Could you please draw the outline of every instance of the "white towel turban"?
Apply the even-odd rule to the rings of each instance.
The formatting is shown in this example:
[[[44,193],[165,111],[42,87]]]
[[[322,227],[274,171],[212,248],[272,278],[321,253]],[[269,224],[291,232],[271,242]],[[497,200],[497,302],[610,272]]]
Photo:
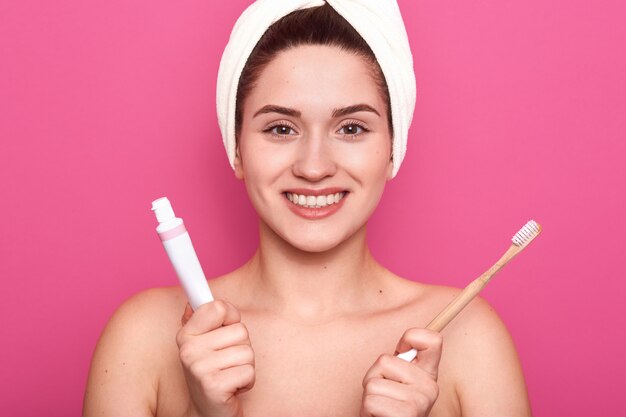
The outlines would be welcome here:
[[[416,84],[412,56],[404,23],[396,0],[258,0],[247,8],[237,20],[223,54],[218,72],[216,98],[218,121],[230,164],[233,169],[236,152],[235,127],[235,116],[237,89],[241,74],[250,54],[269,26],[284,16],[296,10],[328,4],[345,19],[361,36],[372,50],[381,68],[387,84],[390,96],[393,132],[393,177],[397,173],[406,152],[408,130],[412,120],[416,97]]]

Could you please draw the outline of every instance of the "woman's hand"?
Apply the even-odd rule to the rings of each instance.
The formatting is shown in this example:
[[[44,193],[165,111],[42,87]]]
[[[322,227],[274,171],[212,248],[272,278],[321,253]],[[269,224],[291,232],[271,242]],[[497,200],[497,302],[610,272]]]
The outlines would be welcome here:
[[[442,337],[440,333],[425,329],[414,328],[406,331],[396,347],[396,352],[404,352],[414,348],[418,351],[418,356],[411,362],[407,362],[397,356],[386,354],[381,355],[365,375],[363,382],[364,389],[360,417],[424,417],[428,415],[439,393],[437,382],[438,367],[441,355]]]
[[[231,303],[217,300],[200,306],[194,313],[188,304],[181,321],[183,326],[176,336],[180,358],[189,390],[190,399],[186,416],[219,417],[243,417],[243,412],[236,394],[247,391],[253,387],[255,379],[254,356],[247,329],[241,321],[241,314]]]

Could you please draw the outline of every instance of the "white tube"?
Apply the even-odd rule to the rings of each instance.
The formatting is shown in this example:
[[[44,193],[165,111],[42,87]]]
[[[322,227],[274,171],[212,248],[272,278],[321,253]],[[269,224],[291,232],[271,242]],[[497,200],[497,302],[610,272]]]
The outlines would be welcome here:
[[[201,305],[213,301],[213,297],[188,233],[181,218],[175,217],[172,207],[166,196],[152,201],[152,210],[155,214],[159,223],[156,229],[190,303],[194,311]]]

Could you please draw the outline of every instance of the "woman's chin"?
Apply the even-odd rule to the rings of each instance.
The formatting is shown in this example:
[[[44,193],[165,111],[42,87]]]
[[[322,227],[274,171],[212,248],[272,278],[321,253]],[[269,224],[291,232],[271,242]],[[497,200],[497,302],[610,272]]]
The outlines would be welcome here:
[[[321,242],[311,242],[311,244],[306,244],[302,245],[295,243],[297,244],[291,244],[298,249],[305,252],[316,253],[321,253],[326,252],[336,247],[340,242],[334,242],[329,244],[325,244]]]
[[[344,243],[354,235],[354,231],[344,231],[348,233],[342,233],[338,230],[317,230],[319,231],[299,234],[292,233],[280,234],[283,239],[289,244],[295,248],[305,252],[318,253],[329,251]]]
[[[334,238],[326,236],[327,237],[313,236],[310,235],[306,237],[298,236],[299,237],[288,236],[284,237],[285,241],[296,249],[306,252],[317,253],[325,252],[334,248],[343,241],[337,237]]]
[[[353,222],[335,222],[335,224],[330,224],[323,222],[312,224],[302,224],[301,221],[295,222],[284,221],[284,219],[271,218],[266,221],[261,220],[263,224],[263,228],[275,238],[280,239],[289,245],[301,251],[313,253],[321,253],[331,250],[353,238],[358,231],[362,230],[364,225],[358,225]]]

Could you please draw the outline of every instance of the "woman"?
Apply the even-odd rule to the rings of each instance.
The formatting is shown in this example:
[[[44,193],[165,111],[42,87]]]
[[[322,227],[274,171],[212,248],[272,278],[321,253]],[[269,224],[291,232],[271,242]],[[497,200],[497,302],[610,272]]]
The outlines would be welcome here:
[[[366,241],[367,222],[379,202],[386,182],[395,176],[400,162],[397,142],[401,136],[394,128],[388,82],[372,50],[355,29],[328,4],[294,11],[274,23],[253,49],[237,82],[234,149],[231,160],[237,178],[243,180],[252,203],[259,215],[260,241],[255,255],[241,268],[209,282],[216,300],[192,312],[180,287],[147,290],[131,298],[116,311],[99,340],[90,371],[84,406],[85,416],[358,416],[530,416],[523,376],[510,335],[494,311],[478,298],[441,334],[423,328],[452,299],[458,290],[408,281],[389,272],[372,257]],[[412,348],[418,349],[418,358],[408,363],[394,355]],[[228,150],[228,128],[220,121]]]

